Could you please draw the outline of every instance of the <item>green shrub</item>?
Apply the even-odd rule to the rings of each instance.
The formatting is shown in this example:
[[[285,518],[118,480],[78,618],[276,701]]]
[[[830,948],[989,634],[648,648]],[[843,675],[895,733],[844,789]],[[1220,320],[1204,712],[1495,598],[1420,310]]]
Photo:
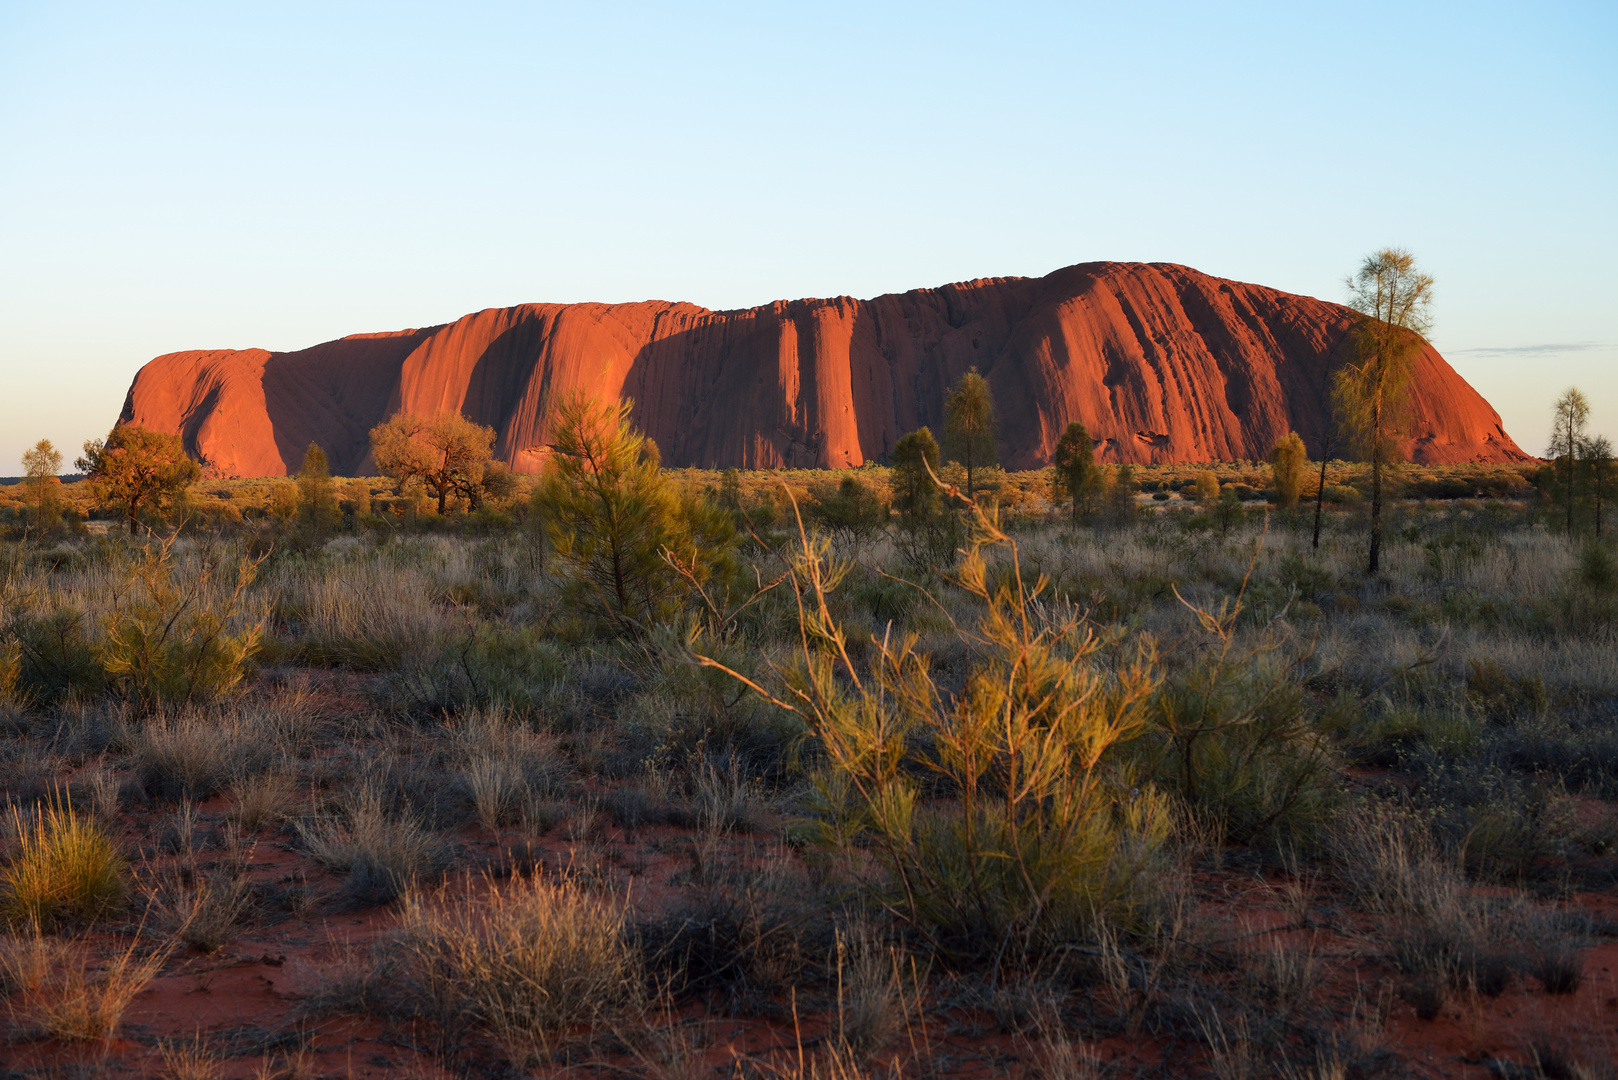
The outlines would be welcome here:
[[[1245,842],[1268,836],[1305,840],[1326,818],[1336,803],[1335,754],[1327,737],[1311,723],[1297,666],[1301,651],[1290,664],[1282,658],[1290,643],[1282,629],[1270,629],[1254,645],[1239,645],[1237,629],[1245,608],[1245,588],[1233,601],[1226,600],[1215,610],[1193,608],[1206,639],[1169,675],[1152,699],[1152,723],[1134,750],[1143,753],[1150,775],[1200,812],[1218,821],[1230,838]]]
[[[126,572],[116,607],[106,618],[95,651],[114,691],[144,707],[190,704],[232,691],[246,678],[263,631],[265,615],[248,616],[245,593],[257,574],[258,562],[245,557],[237,564],[234,585],[215,586],[219,566],[212,553],[205,553],[185,569],[177,568],[173,552],[174,536],[148,547]]]
[[[792,667],[776,668],[770,700],[801,717],[823,764],[816,777],[821,839],[853,857],[873,854],[888,873],[877,898],[957,957],[1033,957],[1054,944],[1088,933],[1098,920],[1134,921],[1151,900],[1145,884],[1170,823],[1166,803],[1149,787],[1127,790],[1110,760],[1111,749],[1143,727],[1157,672],[1149,644],[1131,661],[1102,666],[1099,644],[1076,616],[1053,616],[1035,604],[1044,582],[1024,589],[1015,544],[979,510],[957,585],[985,609],[972,642],[977,658],[959,692],[947,694],[913,635],[872,646],[869,664],[856,667],[827,599],[848,568],[828,563],[826,542],[803,536],[791,570],[803,602],[802,651]],[[991,591],[984,549],[1003,549],[1012,568],[1005,585]]]
[[[619,712],[631,731],[649,744],[649,752],[678,761],[704,755],[734,756],[745,762],[750,775],[768,774],[776,780],[785,769],[792,748],[804,731],[797,718],[757,698],[719,669],[694,665],[684,659],[692,649],[710,654],[733,670],[752,676],[756,661],[749,649],[697,636],[678,642],[671,631],[664,631],[654,640],[664,658],[657,670]]]
[[[842,595],[849,608],[868,615],[879,625],[889,622],[901,622],[920,604],[921,592],[915,586],[870,572],[856,568],[850,574]]]
[[[441,640],[419,661],[404,660],[392,680],[395,695],[412,709],[428,710],[503,707],[525,715],[539,709],[563,678],[566,668],[558,642],[545,640],[534,629],[512,629],[479,623],[469,626],[463,633]]]
[[[810,517],[828,531],[840,545],[859,546],[867,543],[885,527],[890,509],[869,486],[857,477],[845,476],[834,489],[831,485],[818,485],[811,488]]]
[[[1511,675],[1497,662],[1486,659],[1469,660],[1466,682],[1466,702],[1476,715],[1491,722],[1511,724],[1544,717],[1549,705],[1547,691],[1540,675]]]
[[[11,638],[9,651],[15,659],[15,693],[53,703],[71,694],[94,696],[105,690],[107,675],[88,633],[88,621],[77,608],[62,606],[38,614],[20,613],[14,616],[6,634]]]

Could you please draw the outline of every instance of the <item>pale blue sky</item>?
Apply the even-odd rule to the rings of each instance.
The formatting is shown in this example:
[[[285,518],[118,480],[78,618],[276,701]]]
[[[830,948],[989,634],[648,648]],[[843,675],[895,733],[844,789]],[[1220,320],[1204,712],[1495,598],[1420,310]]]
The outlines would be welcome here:
[[[1552,398],[1571,383],[1590,394],[1598,430],[1618,434],[1618,4],[664,4],[0,3],[0,475],[42,435],[68,452],[111,427],[135,370],[155,354],[187,348],[298,348],[348,333],[434,324],[480,308],[529,301],[680,299],[724,309],[804,296],[875,295],[983,275],[1034,275],[1093,259],[1174,261],[1220,275],[1341,301],[1344,277],[1375,247],[1407,246],[1437,279],[1434,343],[1497,408],[1524,449],[1543,450]]]

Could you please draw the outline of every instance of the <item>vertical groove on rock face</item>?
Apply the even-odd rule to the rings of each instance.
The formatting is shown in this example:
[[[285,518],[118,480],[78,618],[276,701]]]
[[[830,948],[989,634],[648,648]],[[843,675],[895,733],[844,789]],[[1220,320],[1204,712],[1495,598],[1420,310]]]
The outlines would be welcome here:
[[[1207,276],[1173,264],[1090,263],[1068,267],[1038,279],[985,279],[859,301],[844,297],[717,312],[682,303],[534,304],[481,311],[438,327],[345,338],[291,353],[225,350],[171,353],[145,364],[131,386],[120,420],[178,433],[190,449],[227,475],[279,475],[295,471],[309,442],[319,442],[342,474],[371,470],[367,432],[393,412],[456,409],[497,429],[497,454],[520,472],[543,468],[554,408],[569,393],[634,400],[633,419],[659,446],[668,465],[845,468],[885,459],[899,435],[924,424],[940,430],[946,387],[975,366],[993,386],[1001,425],[1000,460],[1013,469],[1045,465],[1069,421],[1085,423],[1103,460],[1141,463],[1262,458],[1280,435],[1296,429],[1317,454],[1330,425],[1324,388],[1355,316],[1341,305]],[[1492,408],[1429,346],[1422,355],[1407,449],[1415,460],[1437,463],[1523,459]]]

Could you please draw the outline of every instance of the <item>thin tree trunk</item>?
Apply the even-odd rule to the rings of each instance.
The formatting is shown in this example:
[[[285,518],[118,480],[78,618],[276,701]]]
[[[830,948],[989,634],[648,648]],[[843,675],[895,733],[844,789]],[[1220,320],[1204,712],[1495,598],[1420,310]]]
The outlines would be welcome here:
[[[1379,395],[1373,412],[1372,438],[1373,492],[1370,545],[1367,575],[1374,575],[1378,572],[1381,541],[1382,463],[1383,445],[1381,421],[1382,417],[1382,403]]]
[[[1573,521],[1574,508],[1575,464],[1573,425],[1571,415],[1568,424],[1567,451],[1568,471],[1567,486],[1567,505],[1566,524],[1568,536],[1572,537],[1574,528]]]
[[[1378,572],[1381,541],[1381,503],[1382,495],[1380,455],[1373,455],[1373,497],[1370,547],[1368,565],[1368,574],[1374,575]]]
[[[1319,485],[1318,485],[1315,511],[1312,550],[1318,550],[1320,538],[1322,520],[1323,492],[1326,481],[1327,465],[1327,459],[1329,455],[1330,444],[1329,439],[1322,450],[1322,456]]]

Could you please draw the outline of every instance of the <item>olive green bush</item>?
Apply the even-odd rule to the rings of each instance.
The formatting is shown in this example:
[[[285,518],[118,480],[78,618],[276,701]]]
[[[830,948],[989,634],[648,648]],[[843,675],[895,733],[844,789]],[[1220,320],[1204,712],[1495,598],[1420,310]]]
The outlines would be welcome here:
[[[982,610],[976,627],[957,630],[976,658],[960,691],[949,694],[913,635],[872,642],[864,666],[851,659],[848,637],[830,612],[829,597],[849,568],[830,559],[828,541],[803,531],[791,570],[800,605],[801,651],[792,664],[775,666],[770,690],[732,669],[732,674],[804,721],[821,766],[815,778],[822,840],[857,862],[868,850],[887,872],[870,896],[947,952],[964,957],[1028,958],[1059,942],[1082,936],[1101,919],[1137,919],[1149,900],[1147,880],[1170,823],[1167,801],[1113,767],[1112,750],[1148,725],[1150,700],[1159,676],[1151,644],[1143,640],[1134,656],[1107,667],[1101,663],[1100,643],[1075,614],[1054,615],[1036,603],[1045,581],[1026,587],[1018,570],[1016,543],[974,504],[974,530],[955,585]],[[991,586],[985,550],[1002,549],[1012,569],[1003,585]],[[700,657],[704,665],[731,670],[712,658]]]
[[[174,536],[146,546],[127,566],[113,608],[103,621],[95,651],[112,690],[142,707],[184,706],[232,691],[244,681],[263,634],[266,612],[254,611],[247,595],[261,561],[242,557],[235,566],[234,581],[219,581],[222,560],[217,550],[202,550],[182,568],[177,565]]]
[[[634,429],[629,419],[631,403],[605,404],[577,396],[561,406],[551,440],[557,451],[547,468],[536,496],[536,509],[545,524],[557,567],[568,583],[570,600],[577,609],[601,618],[617,635],[640,638],[696,593],[716,606],[712,592],[723,591],[734,571],[735,527],[730,513],[697,494],[678,492],[663,474],[655,445]]]
[[[1192,607],[1206,640],[1194,646],[1189,658],[1177,665],[1154,695],[1151,727],[1141,741],[1150,774],[1197,811],[1211,816],[1231,838],[1245,843],[1267,835],[1296,841],[1309,839],[1338,802],[1337,751],[1325,732],[1310,720],[1299,668],[1307,653],[1293,648],[1288,636],[1272,622],[1254,643],[1242,644],[1237,630],[1243,613],[1242,594],[1213,610]]]

